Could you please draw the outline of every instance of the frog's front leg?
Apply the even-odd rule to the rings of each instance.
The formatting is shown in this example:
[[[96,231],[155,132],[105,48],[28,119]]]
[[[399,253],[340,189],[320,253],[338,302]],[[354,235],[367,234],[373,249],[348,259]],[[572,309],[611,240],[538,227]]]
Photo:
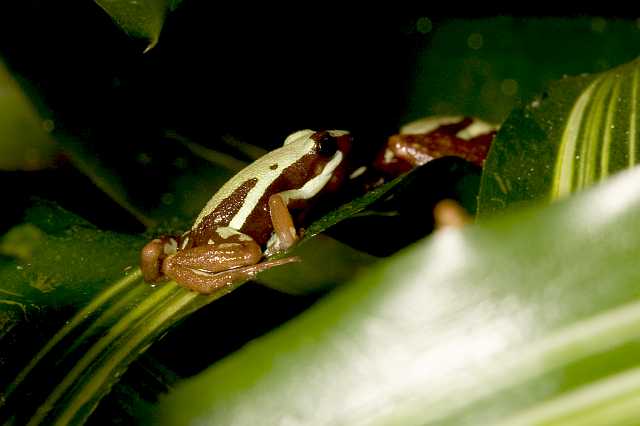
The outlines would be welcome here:
[[[269,199],[269,209],[270,217],[274,231],[271,240],[268,242],[266,254],[270,255],[277,252],[286,250],[295,244],[298,238],[294,223],[288,208],[286,199],[280,194],[272,194]]]
[[[299,261],[299,257],[291,257],[258,263],[262,257],[261,248],[252,238],[231,228],[223,227],[217,229],[215,239],[210,240],[209,244],[179,251],[163,260],[162,273],[184,286],[200,293],[209,293],[218,288],[238,280],[251,278],[260,272],[287,263]],[[265,255],[269,256],[277,252],[283,251],[291,247],[298,239],[297,232],[288,208],[288,197],[283,194],[274,194],[269,197],[268,205],[270,217],[273,229],[273,236],[269,243]]]

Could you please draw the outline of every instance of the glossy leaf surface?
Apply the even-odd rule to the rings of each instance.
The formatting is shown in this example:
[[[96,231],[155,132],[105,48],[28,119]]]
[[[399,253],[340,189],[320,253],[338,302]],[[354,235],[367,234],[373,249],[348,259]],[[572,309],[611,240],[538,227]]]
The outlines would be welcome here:
[[[7,342],[17,339],[24,327],[38,327],[43,325],[30,320],[40,317],[40,309],[47,315],[58,315],[57,308],[74,312],[64,323],[53,322],[36,334],[30,334],[28,349],[15,344],[15,353],[4,353],[3,397],[0,401],[0,421],[36,424],[83,422],[132,361],[166,330],[180,319],[238,287],[242,282],[224,287],[207,296],[191,292],[173,282],[154,287],[143,283],[137,264],[139,250],[144,243],[144,239],[101,231],[73,215],[51,206],[43,205],[32,210],[25,224],[17,226],[4,236],[0,249],[7,258],[3,258],[0,270],[3,285],[0,289],[3,326],[0,338]],[[300,280],[300,272],[281,267],[271,279],[275,286],[296,293],[324,290],[354,276],[356,263],[363,267],[374,261],[373,257],[359,254],[345,246],[339,249],[338,253],[353,253],[327,271],[322,266],[336,254],[336,242],[326,238],[315,244],[313,236],[334,224],[351,216],[379,198],[401,181],[399,179],[373,193],[369,194],[312,225],[305,241],[311,251],[298,252],[309,265],[304,265],[302,271],[313,269],[317,273],[309,280]],[[47,369],[56,372],[47,375],[47,386],[41,383]],[[29,404],[15,404],[29,394]]]
[[[523,108],[513,112],[504,124],[495,140],[486,163],[479,198],[479,215],[485,216],[509,206],[520,204],[533,200],[552,200],[566,196],[605,179],[615,172],[635,165],[638,160],[638,146],[640,142],[638,106],[640,101],[640,61],[637,60],[599,74],[564,79],[551,85],[546,93]]]
[[[554,205],[523,210],[459,230],[447,230],[413,246],[356,281],[336,291],[295,320],[251,344],[182,385],[165,400],[158,418],[161,424],[460,424],[531,424],[546,423],[573,424],[586,416],[597,419],[613,412],[620,423],[640,417],[636,396],[639,391],[640,321],[637,284],[640,276],[635,260],[640,252],[640,170],[634,169],[577,196]]]

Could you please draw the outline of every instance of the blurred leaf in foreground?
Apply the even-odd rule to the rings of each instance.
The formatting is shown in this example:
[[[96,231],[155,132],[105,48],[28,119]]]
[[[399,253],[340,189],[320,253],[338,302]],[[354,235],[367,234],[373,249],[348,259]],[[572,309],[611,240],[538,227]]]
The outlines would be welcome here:
[[[17,83],[12,77],[4,64],[0,60],[0,170],[37,170],[49,166],[53,161],[56,151],[56,147],[50,137],[49,133],[53,128],[53,122],[41,118],[33,105]]]
[[[640,59],[598,74],[563,79],[550,85],[548,91],[540,98],[535,99],[525,107],[514,111],[505,122],[494,141],[486,163],[481,185],[479,200],[479,215],[486,216],[509,206],[539,199],[548,201],[565,196],[607,178],[612,173],[635,165],[640,157],[638,146],[640,142],[640,117],[638,113],[640,98]]]
[[[640,271],[635,265],[640,251],[640,172],[637,168],[579,195],[550,206],[522,210],[458,230],[445,230],[380,264],[367,275],[337,290],[293,321],[250,344],[179,387],[163,402],[157,418],[163,424],[434,424],[534,424],[562,420],[564,424],[573,424],[588,415],[597,418],[615,413],[616,422],[624,425],[640,417],[640,369],[640,308],[638,304]]]
[[[149,42],[145,52],[151,49],[157,44],[160,34],[167,12],[174,9],[181,0],[95,0],[98,5],[106,11],[123,30],[132,36],[147,39]]]

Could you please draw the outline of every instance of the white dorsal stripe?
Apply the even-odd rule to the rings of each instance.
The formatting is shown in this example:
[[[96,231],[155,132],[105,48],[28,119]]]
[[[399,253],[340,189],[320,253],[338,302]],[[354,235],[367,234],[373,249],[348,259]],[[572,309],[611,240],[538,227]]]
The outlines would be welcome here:
[[[258,179],[257,184],[248,192],[241,208],[228,225],[233,228],[240,229],[246,218],[255,206],[268,186],[279,177],[283,170],[293,164],[313,149],[315,142],[307,136],[310,134],[302,131],[297,133],[300,137],[290,140],[287,145],[269,152],[252,163],[235,175],[220,188],[208,202],[195,221],[193,229],[197,228],[201,221],[208,215],[223,201],[245,182],[251,179]],[[277,163],[277,168],[273,170],[269,167]]]
[[[476,137],[480,135],[489,133],[497,129],[497,126],[488,123],[478,119],[474,119],[474,121],[470,125],[463,129],[459,131],[456,135],[458,137],[465,140],[469,140]]]
[[[430,116],[410,123],[403,126],[400,132],[402,134],[421,134],[428,133],[443,125],[446,125],[458,123],[464,119],[464,116]],[[465,128],[459,131],[456,135],[458,137],[465,140],[469,140],[479,135],[488,133],[494,130],[497,130],[498,126],[486,122],[474,117],[472,123]]]
[[[443,125],[447,125],[457,123],[463,120],[464,116],[429,116],[409,123],[402,126],[400,132],[402,134],[419,134],[428,133]]]
[[[217,227],[216,230],[217,234],[223,239],[225,240],[231,237],[236,236],[239,241],[251,241],[252,239],[251,237],[237,230],[230,227]]]
[[[307,129],[305,130],[301,130],[293,133],[288,136],[285,140],[283,144],[283,146],[285,146],[297,140],[304,138],[310,138],[314,133],[314,131]]]
[[[241,234],[238,230],[228,227],[218,227],[216,230],[217,234],[223,239],[227,239],[235,235],[241,235]]]
[[[302,130],[287,137],[285,146],[272,151],[261,157],[234,176],[221,187],[207,203],[196,219],[192,228],[195,231],[204,218],[217,208],[219,204],[230,196],[241,185],[251,179],[257,179],[257,183],[247,194],[240,209],[229,223],[229,227],[236,229],[241,229],[246,219],[253,210],[266,190],[281,174],[287,168],[311,152],[315,146],[315,142],[310,138],[315,132],[311,130]],[[278,168],[270,169],[275,164]]]
[[[342,151],[336,151],[336,152],[330,161],[326,164],[321,173],[308,181],[300,188],[284,191],[280,193],[285,203],[292,199],[302,199],[304,200],[309,199],[318,194],[319,191],[327,184],[331,177],[333,172],[340,163],[342,159]]]

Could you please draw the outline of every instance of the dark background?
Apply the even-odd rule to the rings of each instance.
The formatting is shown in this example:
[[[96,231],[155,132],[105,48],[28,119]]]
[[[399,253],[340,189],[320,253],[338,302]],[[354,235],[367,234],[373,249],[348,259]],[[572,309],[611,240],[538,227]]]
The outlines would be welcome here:
[[[126,179],[127,190],[142,209],[153,210],[176,172],[170,162],[179,154],[162,146],[163,133],[170,129],[206,146],[217,147],[223,134],[270,149],[280,144],[286,134],[301,128],[345,128],[355,133],[362,156],[372,155],[373,147],[384,143],[385,137],[395,132],[404,113],[415,53],[429,41],[414,31],[415,19],[407,16],[345,14],[340,10],[289,10],[287,14],[257,10],[225,11],[204,1],[187,1],[168,15],[157,47],[142,55],[147,42],[128,37],[95,2],[63,2],[25,1],[4,10],[0,18],[0,57],[34,98],[43,114],[54,120],[57,132],[76,137],[116,173]],[[62,159],[55,170],[35,173],[2,173],[0,179],[15,207],[3,225],[20,220],[20,207],[28,205],[31,194],[50,198],[101,227],[129,232],[143,231],[139,224]],[[154,151],[154,163],[140,168],[140,154]]]
[[[194,182],[176,183],[176,179],[190,172],[200,177],[207,165],[185,160],[185,153],[166,143],[165,131],[174,131],[202,145],[224,150],[220,137],[227,135],[268,149],[278,146],[288,133],[303,128],[348,128],[356,136],[356,157],[367,159],[404,120],[426,113],[450,113],[451,107],[478,116],[493,105],[503,105],[485,115],[501,119],[516,102],[499,94],[487,99],[477,98],[484,80],[520,78],[520,95],[540,92],[541,83],[568,73],[600,70],[617,64],[618,59],[584,67],[585,60],[572,66],[571,52],[579,48],[597,51],[598,33],[582,45],[571,40],[581,33],[558,30],[562,24],[539,34],[539,23],[524,31],[527,21],[502,22],[497,33],[491,34],[492,22],[478,23],[486,33],[486,52],[469,50],[464,43],[474,24],[458,27],[461,42],[437,43],[436,54],[421,57],[434,41],[434,32],[420,33],[415,26],[420,16],[428,16],[434,29],[446,26],[442,34],[453,40],[451,16],[471,20],[497,15],[544,15],[544,7],[528,12],[510,10],[486,3],[481,6],[425,5],[423,11],[405,11],[401,4],[386,8],[362,8],[350,10],[343,5],[308,4],[304,7],[256,8],[249,4],[236,6],[231,10],[208,1],[186,0],[167,16],[158,45],[143,55],[147,42],[128,37],[98,5],[91,1],[56,2],[27,0],[4,5],[0,17],[0,56],[46,117],[54,119],[55,134],[76,138],[113,173],[122,179],[129,197],[140,209],[163,220],[177,215],[184,224],[197,212],[212,189],[196,193]],[[0,182],[13,208],[2,213],[1,232],[20,220],[33,195],[51,199],[100,227],[125,232],[142,232],[144,227],[62,157],[54,169],[35,173],[0,173]],[[554,13],[585,17],[579,10],[565,11],[554,9]],[[479,65],[493,64],[489,76],[483,74]],[[172,205],[161,205],[166,193],[176,200]],[[505,31],[510,24],[517,33],[512,39]],[[502,68],[506,55],[517,58]],[[548,66],[566,58],[566,66]]]
[[[0,17],[0,57],[45,117],[53,119],[56,128],[53,137],[75,137],[115,175],[122,178],[129,194],[143,211],[154,211],[163,195],[176,190],[173,181],[190,170],[175,166],[175,158],[188,158],[185,164],[199,176],[202,169],[212,167],[187,156],[182,148],[167,142],[164,134],[168,129],[209,147],[226,149],[219,141],[224,134],[268,149],[278,146],[288,133],[303,128],[348,128],[358,139],[358,156],[369,157],[397,128],[405,111],[415,54],[428,41],[413,30],[415,18],[392,16],[362,16],[300,10],[295,15],[249,11],[227,12],[204,1],[186,1],[167,17],[158,46],[143,55],[147,42],[128,37],[99,6],[90,1],[74,2],[25,1],[2,10]],[[307,308],[318,296],[290,297],[250,283],[209,307],[190,316],[134,365],[92,418],[92,423],[128,422],[141,408],[128,409],[137,396],[152,402],[176,373],[184,377],[198,372],[207,365]],[[26,172],[0,172],[6,209],[1,213],[0,233],[21,222],[24,212],[36,197],[52,200],[102,229],[139,233],[146,229],[94,184],[62,155],[51,169]],[[189,208],[170,206],[183,220],[190,220]],[[189,199],[192,187],[179,186]],[[140,163],[143,154],[154,161]]]
[[[431,35],[416,32],[417,12],[410,15],[384,11],[330,9],[312,5],[304,10],[256,10],[247,5],[243,11],[228,11],[206,0],[185,0],[166,20],[158,46],[142,55],[147,42],[129,37],[93,1],[22,1],[3,8],[0,14],[0,57],[35,101],[43,114],[54,119],[57,134],[75,137],[126,183],[127,191],[143,210],[153,211],[166,192],[184,191],[186,199],[195,198],[193,186],[171,186],[176,177],[193,170],[198,177],[205,166],[190,158],[185,168],[177,167],[174,160],[187,155],[177,147],[166,143],[165,131],[173,130],[203,145],[225,150],[220,141],[225,134],[268,149],[279,145],[287,133],[302,128],[347,128],[355,134],[359,157],[370,156],[402,122],[410,108],[410,92],[416,78],[418,55],[432,43]],[[317,297],[293,298],[253,285],[248,285],[189,317],[132,368],[92,418],[92,423],[110,423],[124,412],[133,391],[151,400],[163,390],[162,384],[145,390],[136,386],[160,375],[164,365],[180,375],[190,375],[306,308]],[[126,232],[144,232],[144,227],[82,174],[63,155],[52,169],[34,172],[0,172],[5,209],[1,212],[0,233],[20,222],[25,209],[36,195],[54,201],[102,228]],[[480,16],[465,8],[448,12],[428,10],[434,28],[449,15],[472,17]],[[477,52],[446,51],[442,61]],[[187,221],[190,208],[168,206]],[[142,164],[139,158],[152,152],[152,162]],[[550,77],[557,78],[567,71],[559,66]],[[431,69],[437,74],[438,58],[430,58]],[[509,11],[483,9],[483,16]],[[522,69],[537,71],[524,59]],[[598,70],[594,68],[575,67],[580,72]],[[496,50],[502,58],[508,50]]]

